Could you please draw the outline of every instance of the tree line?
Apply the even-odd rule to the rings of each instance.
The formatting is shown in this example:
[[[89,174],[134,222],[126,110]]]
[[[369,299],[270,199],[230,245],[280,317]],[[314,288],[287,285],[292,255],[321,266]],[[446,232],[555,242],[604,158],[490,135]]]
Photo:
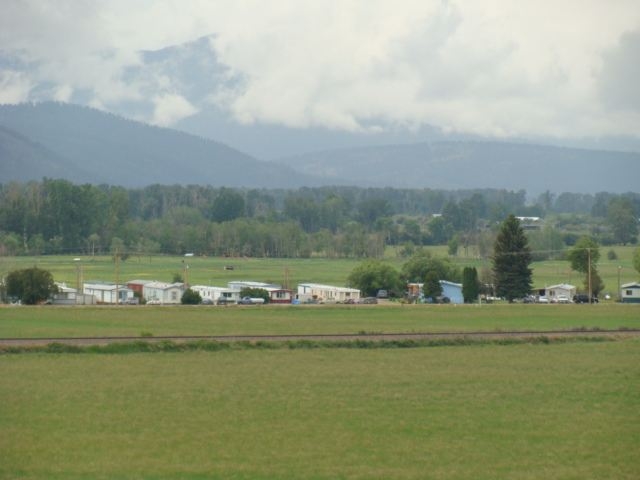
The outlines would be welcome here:
[[[424,189],[325,187],[285,190],[216,188],[208,186],[155,185],[134,189],[105,185],[73,184],[67,180],[45,179],[39,182],[0,184],[0,255],[77,253],[100,254],[118,251],[120,255],[182,254],[188,252],[212,255],[275,257],[305,257],[313,254],[331,257],[380,257],[387,245],[401,246],[407,257],[422,245],[448,245],[452,254],[471,245],[477,245],[482,255],[489,255],[499,223],[510,214],[531,217],[556,215],[555,225],[542,232],[531,232],[530,239],[535,251],[557,251],[576,242],[580,235],[569,233],[573,225],[583,226],[587,215],[593,223],[593,234],[600,243],[634,243],[637,239],[640,210],[640,193],[586,195],[564,193],[556,196],[547,191],[534,201],[527,201],[526,192],[491,189],[451,191]]]

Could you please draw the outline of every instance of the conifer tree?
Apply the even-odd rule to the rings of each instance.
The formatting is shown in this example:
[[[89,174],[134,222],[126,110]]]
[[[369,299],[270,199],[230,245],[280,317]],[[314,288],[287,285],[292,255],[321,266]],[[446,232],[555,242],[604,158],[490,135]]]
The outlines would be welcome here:
[[[480,290],[480,286],[478,278],[478,273],[475,267],[465,267],[463,270],[463,275],[462,292],[465,303],[473,303],[478,297]]]
[[[510,214],[501,226],[494,245],[493,268],[494,278],[497,295],[505,298],[510,302],[517,298],[523,297],[529,294],[531,290],[532,271],[529,267],[532,260],[531,252],[528,244],[528,240],[517,218]]]

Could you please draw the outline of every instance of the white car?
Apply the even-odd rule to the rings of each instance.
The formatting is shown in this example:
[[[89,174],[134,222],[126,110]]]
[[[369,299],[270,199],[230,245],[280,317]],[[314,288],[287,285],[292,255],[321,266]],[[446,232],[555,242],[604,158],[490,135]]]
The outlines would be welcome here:
[[[556,299],[557,303],[562,303],[566,304],[571,303],[571,302],[568,296],[564,295],[558,295]]]

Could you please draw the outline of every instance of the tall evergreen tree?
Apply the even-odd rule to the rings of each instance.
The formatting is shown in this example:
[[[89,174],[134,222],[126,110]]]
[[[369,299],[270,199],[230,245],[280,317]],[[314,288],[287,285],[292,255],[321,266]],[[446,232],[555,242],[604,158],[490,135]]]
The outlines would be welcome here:
[[[480,290],[480,286],[478,278],[478,273],[476,267],[465,267],[463,270],[463,275],[462,292],[465,303],[473,303],[478,297]]]
[[[528,245],[528,240],[517,218],[510,214],[501,226],[494,245],[493,270],[497,296],[505,297],[510,302],[517,298],[526,296],[531,292],[532,270],[528,267],[532,261],[531,251]]]

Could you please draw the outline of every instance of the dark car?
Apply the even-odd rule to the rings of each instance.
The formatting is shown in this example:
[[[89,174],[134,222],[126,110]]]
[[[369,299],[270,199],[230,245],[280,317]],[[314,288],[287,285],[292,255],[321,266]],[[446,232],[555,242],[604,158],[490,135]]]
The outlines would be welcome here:
[[[589,295],[587,294],[575,294],[573,298],[573,302],[582,304],[583,303],[590,303],[589,300]],[[598,298],[592,295],[591,299],[591,303],[598,303]]]

